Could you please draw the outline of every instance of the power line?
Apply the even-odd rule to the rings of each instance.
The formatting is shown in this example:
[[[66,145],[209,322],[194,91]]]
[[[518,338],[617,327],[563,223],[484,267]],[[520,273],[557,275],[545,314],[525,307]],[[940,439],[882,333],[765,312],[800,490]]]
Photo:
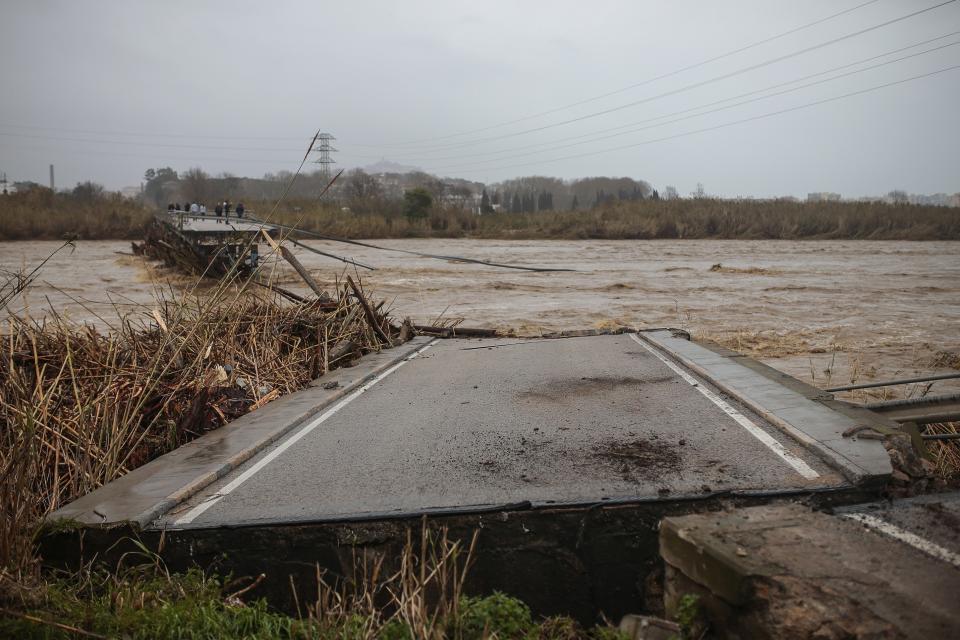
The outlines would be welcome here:
[[[122,140],[111,140],[88,138],[79,138],[59,136],[50,136],[35,134],[28,134],[0,132],[0,136],[31,139],[39,139],[59,141],[106,144],[143,147],[174,148],[190,148],[216,150],[255,151],[271,151],[288,152],[294,150],[290,148],[239,147],[231,146],[196,145],[169,143],[141,142]]]
[[[768,86],[763,88],[677,111],[590,132],[564,138],[570,140],[592,137],[599,134],[623,130],[636,125],[643,124],[697,110],[800,82],[811,78],[868,62],[960,34],[960,30],[856,61],[804,76],[789,81]],[[551,141],[515,147],[511,148],[473,154],[427,158],[409,159],[407,161],[424,161],[445,160],[466,158],[495,155],[507,152],[520,151],[537,147],[549,147],[559,141]],[[953,43],[915,54],[920,55],[958,44]],[[882,64],[891,64],[914,56],[905,56]],[[872,69],[882,65],[875,65],[870,67],[859,70],[855,73]],[[822,81],[826,82],[844,76],[837,76]]]
[[[419,149],[425,153],[469,146],[539,131],[602,115],[685,91],[779,62],[883,27],[935,9],[956,1],[948,0],[941,3],[805,49],[692,85],[606,110],[535,128],[507,134],[446,145],[433,145]],[[729,52],[623,88],[561,107],[484,128],[428,139],[433,140],[444,139],[495,128],[545,115],[590,102],[684,72],[736,54],[833,19],[879,1],[871,0],[845,10]],[[300,137],[239,136],[227,136],[195,134],[83,130],[0,123],[2,127],[33,130],[61,131],[79,134],[179,138],[243,140],[304,140]],[[119,145],[249,151],[274,151],[289,152],[292,148],[275,148],[198,145],[182,145],[111,140],[94,140],[24,134],[0,133],[4,136],[44,139],[58,139],[77,142],[99,142]],[[415,144],[411,142],[397,145],[351,145],[357,146],[385,148]],[[346,155],[359,158],[380,158],[382,154],[368,155],[354,153]]]
[[[774,85],[743,94],[659,116],[627,125],[622,125],[605,131],[617,130],[617,133],[596,137],[596,133],[603,133],[604,131],[573,137],[575,138],[589,138],[581,141],[557,145],[535,151],[511,155],[502,155],[488,160],[480,161],[485,163],[498,162],[502,160],[533,155],[540,153],[577,146],[663,126],[772,98],[861,73],[958,45],[960,41],[955,41],[947,44],[831,77],[761,96],[655,124],[631,129],[627,127],[645,122],[649,122],[687,113],[732,100],[789,85],[820,75],[829,73],[893,53],[888,53],[813,74],[787,82]],[[433,160],[452,159],[459,159],[457,155],[445,158],[433,158]],[[489,155],[501,151],[475,155]]]
[[[405,143],[399,143],[398,147],[427,141],[448,139],[503,127],[548,115],[586,104],[640,87],[726,58],[834,19],[877,2],[879,0],[869,0],[850,8],[753,43],[710,58],[615,90],[544,111],[514,119],[479,128],[441,136],[432,137]]]
[[[38,147],[34,145],[28,146],[4,143],[0,143],[0,148],[18,149],[28,151],[51,151],[57,153],[80,155],[89,155],[118,156],[141,158],[156,158],[158,154],[147,152],[140,153],[84,149],[70,149],[59,147]],[[282,160],[277,161],[260,159],[216,157],[204,156],[173,156],[163,155],[161,160],[155,160],[159,162],[166,162],[172,160],[182,160],[190,162],[195,162],[200,160],[263,165],[275,165],[280,164],[293,166],[298,163]]]
[[[7,137],[86,143],[105,144],[127,146],[155,148],[172,148],[218,150],[253,152],[284,152],[299,151],[299,149],[291,148],[245,147],[183,144],[171,143],[140,142],[124,140],[110,140],[90,138],[79,138],[60,136],[50,136],[35,134],[28,134],[0,132],[0,136]],[[382,155],[345,153],[350,157],[380,159]]]
[[[226,135],[188,134],[163,132],[143,132],[71,129],[66,128],[4,123],[0,123],[0,127],[19,129],[51,131],[57,131],[78,134],[127,136],[136,137],[149,137],[172,138],[241,140],[297,141],[302,142],[311,138],[302,136],[292,137],[250,136]]]
[[[356,240],[322,234],[274,222],[270,222],[272,226],[293,232],[300,233],[324,240],[343,243],[385,251],[395,252],[427,258],[448,261],[453,261],[534,272],[572,272],[576,269],[566,268],[534,267],[506,264],[471,258],[461,256],[432,254],[384,246]],[[265,224],[265,221],[254,218],[248,218],[253,222]]]
[[[671,140],[725,128],[788,113],[815,106],[828,103],[933,76],[953,70],[960,69],[960,65],[954,65],[942,69],[840,95],[788,108],[708,127],[654,139],[573,155],[547,159],[542,159],[532,163],[522,163],[511,165],[502,165],[497,168],[514,168],[527,166],[534,164],[550,163],[608,153]],[[444,171],[443,167],[432,171]]]
[[[711,84],[793,58],[876,30],[956,2],[956,0],[945,0],[944,2],[900,16],[842,36],[783,55],[730,72],[659,94],[588,114],[549,124],[514,132],[452,144],[427,146],[421,149],[452,149],[524,135],[598,117]]]

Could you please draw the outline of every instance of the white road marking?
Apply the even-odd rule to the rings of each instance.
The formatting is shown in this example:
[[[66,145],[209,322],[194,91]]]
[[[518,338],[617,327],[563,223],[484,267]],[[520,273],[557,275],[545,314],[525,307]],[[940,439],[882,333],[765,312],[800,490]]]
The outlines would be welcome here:
[[[390,375],[409,361],[415,358],[435,344],[435,339],[403,360],[384,371],[348,395],[319,416],[308,422],[273,450],[205,501],[197,505],[174,522],[174,526],[189,524],[227,495],[233,491],[296,443],[376,384]]]
[[[905,543],[930,556],[954,566],[960,569],[960,555],[913,533],[900,528],[875,516],[862,513],[844,513],[843,516],[857,521],[872,529]]]
[[[805,479],[815,479],[821,475],[808,465],[804,461],[787,450],[775,439],[711,390],[707,388],[698,380],[686,371],[640,339],[636,334],[630,334],[631,338],[655,356],[717,406],[788,464]]]

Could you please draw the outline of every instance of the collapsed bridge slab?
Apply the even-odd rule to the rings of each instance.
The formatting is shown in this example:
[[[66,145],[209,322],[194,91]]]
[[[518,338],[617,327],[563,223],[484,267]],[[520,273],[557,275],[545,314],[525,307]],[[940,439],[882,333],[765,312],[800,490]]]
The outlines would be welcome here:
[[[248,449],[199,481],[188,468],[180,480],[191,489],[172,492],[154,508],[126,507],[156,487],[151,465],[167,479],[191,460],[217,461],[217,449],[195,440],[191,456],[169,454],[130,474],[143,479],[110,484],[53,514],[96,526],[86,543],[109,539],[108,527],[131,521],[148,540],[165,535],[167,554],[173,562],[211,564],[233,572],[277,574],[276,592],[289,591],[288,573],[315,580],[315,564],[347,576],[355,550],[397,551],[409,529],[425,518],[465,538],[480,530],[477,561],[470,585],[477,590],[500,589],[527,599],[540,613],[569,612],[583,619],[635,610],[650,590],[644,579],[657,564],[656,526],[663,515],[802,497],[817,503],[847,502],[875,492],[891,471],[881,442],[843,437],[843,433],[873,417],[840,407],[829,395],[730,352],[692,342],[679,333],[667,330],[547,340],[500,339],[419,341],[379,355],[373,368],[340,371],[336,393],[325,397],[316,389],[280,400],[226,427],[243,434],[244,420],[269,430],[271,415],[282,421],[285,404],[301,406],[294,425],[273,426],[283,434],[250,442]]]

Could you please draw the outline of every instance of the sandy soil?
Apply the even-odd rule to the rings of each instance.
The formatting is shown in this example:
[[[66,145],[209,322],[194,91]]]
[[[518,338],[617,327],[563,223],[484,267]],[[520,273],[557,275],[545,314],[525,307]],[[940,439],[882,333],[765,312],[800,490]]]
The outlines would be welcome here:
[[[462,318],[465,326],[510,328],[529,335],[548,330],[624,325],[639,327],[673,326],[683,328],[758,358],[797,377],[823,386],[960,369],[960,243],[938,242],[803,241],[562,241],[382,240],[383,246],[517,264],[573,268],[574,272],[535,274],[315,241],[311,245],[375,266],[377,271],[360,271],[366,286],[389,301],[396,314],[427,323],[439,318]],[[45,267],[27,300],[15,300],[11,308],[40,315],[49,304],[81,321],[115,317],[114,304],[122,311],[137,312],[136,303],[151,302],[155,287],[182,289],[191,281],[117,252],[129,252],[125,242],[80,242],[74,252],[61,253]],[[0,243],[0,268],[11,270],[34,264],[57,246],[55,242]],[[323,284],[332,284],[345,265],[298,248],[295,252]],[[275,276],[293,290],[305,289],[286,265],[275,265]],[[932,392],[960,391],[960,384],[939,382]],[[895,395],[922,390],[900,388]]]

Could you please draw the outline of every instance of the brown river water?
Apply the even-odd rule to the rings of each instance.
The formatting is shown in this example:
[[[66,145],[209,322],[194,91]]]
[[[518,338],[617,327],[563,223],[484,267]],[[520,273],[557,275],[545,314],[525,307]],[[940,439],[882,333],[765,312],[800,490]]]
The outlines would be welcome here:
[[[801,379],[821,386],[947,371],[960,366],[960,242],[857,241],[530,241],[422,239],[375,241],[383,246],[530,266],[566,267],[574,272],[537,273],[509,270],[317,241],[310,245],[377,267],[377,271],[359,271],[365,287],[387,300],[397,317],[411,316],[418,324],[461,317],[464,326],[509,328],[526,335],[561,329],[602,328],[617,326],[682,328],[748,354]],[[129,255],[130,244],[122,241],[87,241],[58,254],[45,266],[25,300],[15,300],[9,308],[38,316],[51,306],[76,320],[104,323],[117,316],[115,308],[142,314],[139,304],[152,302],[155,287],[182,289],[190,280]],[[0,269],[14,270],[35,265],[59,245],[55,241],[0,243]],[[294,252],[322,284],[332,284],[345,265],[298,248]],[[289,267],[266,262],[286,288],[301,291],[306,289]],[[958,390],[960,384],[938,382],[931,392]],[[890,394],[916,393],[918,389],[900,389]]]

